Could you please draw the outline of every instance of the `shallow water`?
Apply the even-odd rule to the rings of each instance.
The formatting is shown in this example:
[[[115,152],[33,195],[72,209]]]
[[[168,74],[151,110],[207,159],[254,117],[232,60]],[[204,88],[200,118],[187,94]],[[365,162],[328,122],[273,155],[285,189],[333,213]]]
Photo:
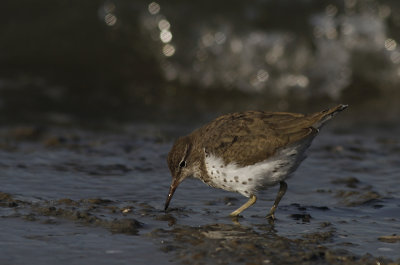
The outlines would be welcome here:
[[[1,263],[24,264],[41,264],[45,263],[72,264],[92,263],[103,264],[122,264],[127,262],[153,264],[168,263],[212,263],[275,262],[289,264],[294,257],[303,257],[303,262],[337,262],[341,260],[364,263],[374,263],[377,257],[400,261],[400,241],[398,237],[380,238],[400,233],[400,198],[398,190],[400,183],[398,163],[400,159],[400,143],[397,129],[364,129],[361,135],[358,131],[331,127],[324,128],[311,146],[308,157],[288,182],[289,188],[276,213],[277,221],[270,225],[264,217],[272,203],[278,187],[261,192],[255,205],[244,212],[242,217],[235,221],[226,216],[247,200],[240,195],[211,188],[196,180],[187,180],[177,189],[168,212],[164,213],[163,208],[171,178],[165,160],[173,138],[184,130],[165,126],[135,125],[112,131],[99,132],[69,129],[24,127],[3,128],[0,155],[0,215]]]

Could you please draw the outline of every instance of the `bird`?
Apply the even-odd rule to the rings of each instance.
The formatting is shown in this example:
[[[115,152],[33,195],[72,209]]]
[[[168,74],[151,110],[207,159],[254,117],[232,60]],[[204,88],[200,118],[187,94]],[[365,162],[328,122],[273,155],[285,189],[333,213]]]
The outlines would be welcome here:
[[[245,210],[254,204],[257,199],[257,192],[279,184],[279,190],[274,202],[266,217],[271,220],[275,220],[275,212],[287,189],[286,179],[291,176],[305,158],[305,153],[322,126],[335,115],[348,107],[349,105],[341,104],[322,111],[306,115],[297,113],[284,112],[252,111],[239,112],[223,115],[175,141],[167,157],[167,163],[172,176],[172,180],[164,207],[166,212],[175,191],[181,182],[190,177],[197,178],[212,187],[238,193],[248,198],[247,202],[230,214],[231,217],[237,217]]]

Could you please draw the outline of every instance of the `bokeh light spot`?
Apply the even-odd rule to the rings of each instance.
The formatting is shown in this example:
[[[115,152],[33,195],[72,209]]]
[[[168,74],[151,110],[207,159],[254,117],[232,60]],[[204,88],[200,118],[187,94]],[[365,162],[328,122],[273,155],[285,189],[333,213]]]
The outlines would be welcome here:
[[[277,62],[279,58],[283,55],[284,51],[284,49],[283,45],[277,44],[278,45],[274,45],[272,49],[266,53],[265,58],[266,62],[270,64],[273,64]]]
[[[163,19],[159,21],[158,26],[161,31],[162,31],[166,30],[165,31],[170,29],[170,23],[165,19]]]
[[[161,8],[160,9],[160,5],[159,4],[155,2],[151,2],[148,6],[148,10],[150,14],[155,15],[159,13]]]
[[[309,78],[303,75],[298,75],[290,74],[286,76],[281,80],[284,85],[284,86],[295,87],[297,86],[303,88],[307,87],[309,84]]]
[[[117,22],[117,18],[114,14],[110,13],[109,13],[105,15],[104,19],[105,23],[109,26],[114,26]]]
[[[175,53],[175,48],[174,46],[170,44],[165,44],[167,45],[164,45],[162,50],[163,54],[167,57],[170,57],[174,55]]]
[[[304,88],[308,86],[309,85],[309,81],[308,77],[307,77],[303,75],[299,75],[297,78],[297,85]]]
[[[386,38],[384,45],[385,49],[389,50],[387,51],[392,51],[396,49],[397,44],[395,40],[390,38],[388,38],[387,40]]]
[[[338,10],[336,6],[332,5],[328,5],[326,8],[326,13],[327,15],[332,17],[335,16]]]
[[[342,30],[341,30],[344,35],[350,35],[355,32],[355,28],[352,24],[348,23],[343,23],[342,26]]]
[[[214,37],[216,43],[220,45],[224,43],[226,41],[226,37],[224,33],[220,32],[217,32]]]
[[[396,64],[399,64],[400,62],[400,52],[396,51],[393,51],[390,56],[391,61]]]
[[[171,32],[167,30],[163,30],[162,32],[161,30],[160,36],[160,40],[164,43],[169,43],[172,39],[172,34]]]
[[[257,80],[260,82],[265,82],[267,81],[269,77],[269,73],[265,70],[264,69],[260,69],[259,71],[258,69],[257,76]]]
[[[202,38],[202,42],[205,47],[208,47],[212,45],[214,41],[214,36],[212,34],[208,33],[207,33],[203,35]]]

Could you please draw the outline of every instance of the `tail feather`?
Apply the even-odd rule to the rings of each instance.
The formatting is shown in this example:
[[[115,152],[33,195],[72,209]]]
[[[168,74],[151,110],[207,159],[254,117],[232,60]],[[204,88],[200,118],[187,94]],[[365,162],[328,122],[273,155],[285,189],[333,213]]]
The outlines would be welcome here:
[[[348,105],[342,104],[341,104],[334,107],[311,115],[313,120],[315,119],[315,123],[313,123],[313,127],[317,129],[318,129],[325,123],[333,117],[338,113],[342,111],[348,107]]]

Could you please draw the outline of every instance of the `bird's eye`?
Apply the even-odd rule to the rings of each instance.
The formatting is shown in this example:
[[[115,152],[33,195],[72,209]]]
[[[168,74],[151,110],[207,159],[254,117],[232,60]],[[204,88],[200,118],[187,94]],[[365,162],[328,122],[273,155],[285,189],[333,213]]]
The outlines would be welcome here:
[[[184,160],[180,162],[179,167],[181,168],[186,167],[186,161]]]

